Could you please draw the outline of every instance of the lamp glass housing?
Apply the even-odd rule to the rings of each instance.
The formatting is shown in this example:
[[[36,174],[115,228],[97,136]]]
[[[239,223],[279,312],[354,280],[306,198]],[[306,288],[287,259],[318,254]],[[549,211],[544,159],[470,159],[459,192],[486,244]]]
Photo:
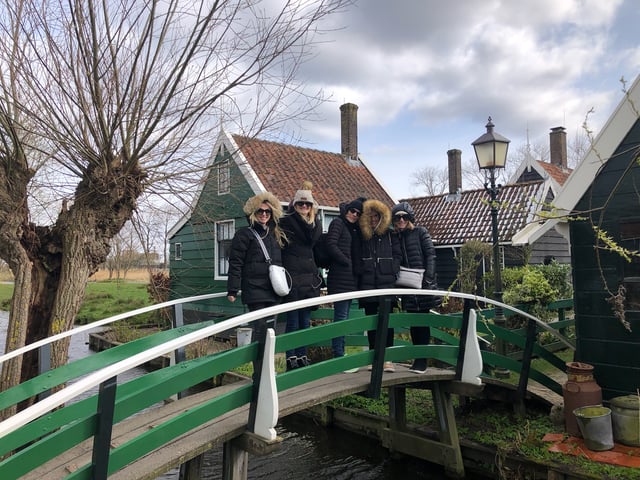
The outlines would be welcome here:
[[[472,143],[476,156],[479,168],[484,169],[504,168],[506,163],[508,148],[510,140],[493,131],[494,126],[490,117],[486,127],[488,131]]]

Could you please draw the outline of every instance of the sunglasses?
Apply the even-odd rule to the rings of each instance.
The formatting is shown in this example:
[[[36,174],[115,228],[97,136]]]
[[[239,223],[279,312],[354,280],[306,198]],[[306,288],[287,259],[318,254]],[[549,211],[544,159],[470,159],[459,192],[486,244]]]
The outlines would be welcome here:
[[[357,216],[360,216],[361,214],[361,212],[356,209],[352,209],[354,208],[350,209],[349,208],[348,212]]]
[[[271,215],[272,211],[271,209],[265,209],[259,208],[261,209],[257,209],[255,212],[256,215],[263,215],[261,214]]]
[[[296,201],[295,206],[301,207],[305,207],[310,208],[313,206],[313,203],[309,202],[297,202]]]
[[[407,215],[402,214],[398,215],[395,215],[394,218],[395,221],[404,220],[409,221],[409,216]]]

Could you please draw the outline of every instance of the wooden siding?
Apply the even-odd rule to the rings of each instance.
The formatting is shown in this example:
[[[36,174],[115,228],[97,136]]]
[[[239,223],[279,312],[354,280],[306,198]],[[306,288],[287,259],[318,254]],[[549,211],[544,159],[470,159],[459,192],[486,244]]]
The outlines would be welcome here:
[[[566,239],[560,234],[556,230],[552,229],[546,233],[532,245],[532,249],[529,263],[537,265],[544,264],[547,258],[553,258],[557,262],[563,264],[567,264],[571,262],[571,257],[568,243]]]
[[[444,290],[449,288],[457,280],[457,271],[458,267],[456,258],[459,253],[459,248],[447,247],[443,247],[441,248],[436,248],[436,270],[439,288]],[[457,282],[453,290],[458,291]]]
[[[640,122],[638,120],[617,149],[616,154],[606,162],[590,187],[579,201],[574,211],[587,219],[569,222],[571,238],[577,344],[576,359],[593,365],[596,380],[603,390],[603,396],[607,399],[620,395],[635,394],[640,385],[640,357],[637,352],[640,345],[640,311],[626,311],[626,320],[630,322],[631,331],[626,330],[607,301],[611,293],[615,293],[624,276],[640,276],[640,261],[627,262],[619,254],[603,249],[599,249],[599,258],[594,247],[597,241],[592,224],[597,225],[618,245],[634,246],[638,244],[638,239],[627,239],[623,241],[620,234],[621,223],[637,217],[640,206],[640,199],[637,188],[640,183],[640,167],[634,159],[640,142]]]
[[[213,163],[199,199],[186,223],[170,239],[171,299],[226,291],[226,279],[215,280],[216,221],[235,220],[235,230],[247,225],[245,215],[242,209],[245,201],[254,194],[235,162],[230,162],[230,193],[218,195],[217,161],[222,160],[219,155],[215,163]],[[232,305],[224,299],[185,305],[185,321],[194,321],[219,316],[223,314],[236,314],[244,312],[244,308],[239,301]],[[182,260],[175,260],[175,243],[182,243]]]

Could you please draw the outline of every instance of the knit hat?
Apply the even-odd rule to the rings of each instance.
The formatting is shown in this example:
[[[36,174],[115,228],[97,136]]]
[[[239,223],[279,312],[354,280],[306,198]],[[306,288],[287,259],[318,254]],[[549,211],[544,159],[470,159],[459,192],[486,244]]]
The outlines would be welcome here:
[[[392,209],[392,216],[398,215],[402,214],[407,215],[410,222],[415,222],[415,214],[413,209],[408,202],[402,202],[395,205]]]
[[[312,189],[313,185],[310,181],[304,181],[301,189],[297,190],[292,201],[293,206],[294,205],[299,202],[310,202],[317,206],[317,202],[314,200],[311,189]]]
[[[365,197],[360,197],[350,202],[346,205],[346,209],[347,211],[350,209],[355,209],[362,213],[363,209],[363,204],[366,199]]]

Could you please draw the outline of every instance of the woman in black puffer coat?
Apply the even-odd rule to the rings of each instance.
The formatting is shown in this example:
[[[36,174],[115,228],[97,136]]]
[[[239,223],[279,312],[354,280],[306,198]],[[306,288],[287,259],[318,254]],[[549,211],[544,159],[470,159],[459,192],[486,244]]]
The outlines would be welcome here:
[[[422,289],[437,289],[436,274],[436,258],[435,249],[429,233],[424,226],[415,226],[415,215],[410,203],[403,202],[394,206],[392,210],[394,234],[399,240],[402,253],[402,267],[425,269],[422,282]],[[400,298],[403,311],[419,313],[427,312],[431,309],[439,306],[442,298],[431,296],[405,295]],[[426,326],[409,327],[413,345],[424,345],[429,344],[430,336],[430,328]],[[423,373],[427,367],[427,358],[415,359],[410,370],[415,373]]]
[[[360,233],[358,221],[362,211],[364,198],[359,198],[348,203],[340,205],[340,216],[332,221],[327,232],[326,243],[327,252],[330,260],[327,282],[328,294],[351,292],[357,290],[357,278],[352,259],[358,259],[357,251],[360,245]],[[347,319],[349,315],[352,300],[334,301],[334,322]],[[344,337],[337,337],[332,340],[333,357],[344,357]]]
[[[273,290],[269,277],[268,265],[260,245],[252,231],[258,232],[274,264],[282,265],[281,248],[286,237],[278,225],[282,212],[279,202],[275,196],[269,192],[264,192],[248,199],[243,208],[249,225],[238,230],[232,239],[227,283],[227,297],[230,302],[235,302],[238,291],[242,289],[242,302],[252,311],[280,303],[281,299]]]
[[[399,268],[401,259],[401,252],[398,237],[391,234],[391,209],[378,200],[366,200],[363,205],[363,211],[359,223],[362,236],[360,265],[359,266],[359,290],[393,288]],[[377,314],[379,302],[378,297],[362,298],[359,303],[361,308],[364,308],[366,315]],[[373,349],[375,345],[376,330],[368,331],[369,348]],[[390,328],[388,332],[386,346],[389,347],[393,345],[394,330]],[[392,362],[385,362],[384,370],[390,372],[396,371]]]
[[[302,188],[296,192],[290,206],[288,215],[281,219],[280,224],[287,238],[282,252],[283,263],[292,278],[292,289],[283,301],[295,301],[319,296],[322,280],[313,255],[313,248],[322,233],[322,227],[317,217],[317,204],[313,198],[311,190],[312,186],[311,182],[304,182]],[[311,308],[307,307],[287,312],[286,333],[292,332],[310,327]],[[286,352],[287,370],[305,366],[309,364],[306,347],[302,346]]]
[[[254,232],[258,234],[262,240],[273,264],[282,265],[281,248],[286,238],[278,223],[283,211],[278,200],[271,192],[264,192],[248,199],[243,208],[249,225],[236,231],[231,244],[227,285],[227,300],[235,303],[239,289],[242,290],[242,302],[252,311],[279,304],[282,299],[273,290],[269,277],[269,265]],[[254,395],[256,391],[262,364],[262,356],[268,323],[275,324],[275,317],[257,319],[253,324],[253,340],[258,342],[258,356],[254,364]]]

